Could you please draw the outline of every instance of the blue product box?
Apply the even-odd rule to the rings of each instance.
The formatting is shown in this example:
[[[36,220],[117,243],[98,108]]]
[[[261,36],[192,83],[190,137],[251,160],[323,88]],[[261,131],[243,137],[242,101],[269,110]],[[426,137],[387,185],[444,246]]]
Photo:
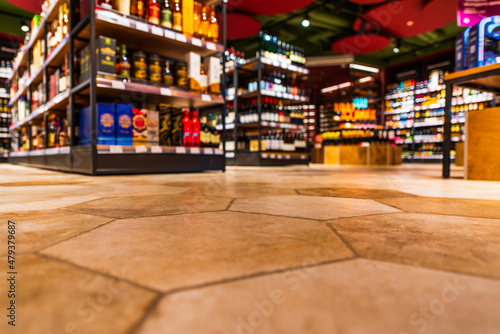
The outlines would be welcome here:
[[[97,144],[104,145],[116,145],[116,135],[115,108],[114,104],[104,103],[97,103]],[[80,110],[79,114],[80,126],[80,145],[87,146],[91,144],[91,115],[90,106]]]
[[[457,36],[456,43],[456,54],[455,63],[456,71],[464,70],[469,67],[468,60],[469,32],[470,34],[471,27],[467,27],[462,33]]]
[[[116,104],[116,141],[117,145],[126,146],[133,146],[133,126],[132,122],[133,118],[133,106],[126,104]]]
[[[500,62],[500,32],[498,31],[500,27],[500,16],[493,16],[482,19],[477,25],[471,27],[469,34],[468,58],[469,68],[478,67]]]

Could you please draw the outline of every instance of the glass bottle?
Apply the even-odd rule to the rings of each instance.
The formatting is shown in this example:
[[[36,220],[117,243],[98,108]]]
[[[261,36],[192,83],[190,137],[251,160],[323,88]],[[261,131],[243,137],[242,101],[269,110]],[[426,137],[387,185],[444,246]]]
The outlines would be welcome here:
[[[182,32],[182,11],[181,0],[174,0],[174,5],[173,12],[172,17],[173,15],[172,22],[172,28],[175,30]]]
[[[208,31],[208,38],[215,42],[218,42],[219,34],[219,25],[216,16],[215,11],[215,7],[213,4],[210,9],[210,19],[209,21],[210,23]]]
[[[173,86],[174,82],[174,77],[172,71],[171,72],[170,62],[171,61],[167,60],[165,62],[165,68],[163,74],[163,83],[168,86]]]
[[[130,78],[130,75],[131,65],[127,56],[127,51],[126,46],[127,45],[123,44],[121,46],[120,67],[119,75],[123,77]]]
[[[164,0],[163,6],[161,12],[161,24],[163,27],[171,29],[172,27],[172,9],[170,4],[170,0]]]
[[[160,10],[158,0],[149,0],[148,5],[148,22],[152,24],[159,25],[160,23]]]
[[[198,35],[201,37],[207,37],[209,28],[209,23],[207,11],[207,7],[204,5],[202,5],[202,10],[201,14],[199,30],[198,31]]]
[[[201,64],[200,67],[200,89],[202,93],[206,93],[208,88],[208,78],[204,64]]]
[[[195,1],[194,4],[193,22],[194,30],[194,35],[197,37],[199,37],[200,19],[201,13],[200,9],[200,5],[199,3]]]

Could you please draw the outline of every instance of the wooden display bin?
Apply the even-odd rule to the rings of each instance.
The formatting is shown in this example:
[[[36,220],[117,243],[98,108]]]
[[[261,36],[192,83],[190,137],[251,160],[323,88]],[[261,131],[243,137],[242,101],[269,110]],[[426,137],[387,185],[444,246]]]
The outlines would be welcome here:
[[[347,165],[370,166],[375,166],[396,165],[402,163],[402,146],[393,146],[386,144],[388,145],[372,145],[365,147],[357,145],[324,146],[324,158],[325,164],[334,165]]]
[[[463,167],[464,165],[465,146],[463,142],[459,142],[455,144],[455,153],[456,151],[455,160],[455,165],[459,167]]]
[[[470,111],[466,114],[466,121],[465,160],[466,164],[465,173],[465,178],[471,180],[477,180],[500,181],[500,151],[497,146],[500,141],[500,108],[487,108],[489,109]]]

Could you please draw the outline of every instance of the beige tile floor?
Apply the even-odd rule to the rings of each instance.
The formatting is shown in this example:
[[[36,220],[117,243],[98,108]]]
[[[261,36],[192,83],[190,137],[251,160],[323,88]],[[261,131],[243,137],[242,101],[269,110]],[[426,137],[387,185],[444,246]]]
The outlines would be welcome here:
[[[339,167],[231,168],[225,173],[114,176],[90,177],[0,164],[0,269],[5,278],[7,271],[7,220],[17,223],[17,327],[7,326],[6,314],[8,282],[4,277],[0,281],[0,333],[43,334],[266,334],[270,333],[359,334],[499,334],[500,329],[500,182],[465,181],[458,178],[464,171],[454,169],[450,180],[440,179],[440,165],[415,165],[381,168]]]

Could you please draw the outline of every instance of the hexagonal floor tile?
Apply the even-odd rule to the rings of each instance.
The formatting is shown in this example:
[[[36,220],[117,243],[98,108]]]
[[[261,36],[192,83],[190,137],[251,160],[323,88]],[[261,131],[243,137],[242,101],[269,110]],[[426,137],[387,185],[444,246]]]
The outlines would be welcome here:
[[[228,198],[223,198],[199,196],[195,196],[191,194],[177,194],[175,195],[136,196],[109,197],[69,207],[66,209],[76,212],[99,215],[118,218],[145,217],[161,216],[175,214],[194,212],[208,212],[225,210],[232,200]]]
[[[370,199],[393,198],[398,198],[415,197],[415,195],[403,192],[393,190],[375,189],[349,188],[305,188],[301,189],[297,189],[297,191],[300,195],[315,196],[334,197],[347,198]]]
[[[500,220],[483,219],[441,215],[400,213],[396,214],[334,220],[330,222],[344,238],[361,256],[370,258],[403,263],[490,277],[500,278]]]
[[[488,218],[496,219],[500,217],[500,201],[492,200],[481,200],[471,199],[449,198],[421,197],[416,197],[414,198],[400,198],[380,199],[379,202],[396,207],[404,211],[408,212],[423,213],[442,214],[473,217]]]
[[[125,334],[136,324],[157,294],[130,284],[111,278],[106,277],[56,261],[35,255],[24,255],[17,258],[17,279],[16,310],[17,316],[15,328],[7,324],[6,311],[7,300],[8,282],[5,276],[0,281],[0,290],[5,293],[2,297],[2,320],[0,324],[0,333],[38,334],[43,333],[102,333]]]
[[[291,196],[285,196],[247,199],[237,199],[232,205],[230,210],[236,211],[260,213],[293,217],[323,220],[345,217],[351,217],[375,214],[399,212],[399,210],[379,203],[371,200],[359,199],[334,198],[310,196],[293,195]]]
[[[42,253],[63,259],[102,272],[125,270],[127,279],[152,288],[163,291],[193,286],[306,264],[322,262],[351,257],[352,253],[323,222],[225,211],[219,212],[119,220],[44,250]]]
[[[173,294],[163,298],[140,329],[138,334],[202,333],[207,334],[258,334],[277,333],[300,334],[308,333],[319,334],[340,333],[344,334],[377,333],[411,334],[416,333],[441,334],[497,334],[500,327],[498,308],[500,297],[500,282],[421,268],[361,259],[357,259],[300,270],[275,274]]]
[[[0,214],[0,221],[5,222],[9,220],[14,221],[16,228],[15,240],[18,245],[17,252],[19,254],[34,252],[92,229],[105,223],[112,221],[114,218],[108,218],[57,210],[52,210],[48,211],[36,211],[21,213]],[[0,240],[7,240],[7,227],[0,229]],[[0,254],[7,254],[7,248],[1,247]]]

